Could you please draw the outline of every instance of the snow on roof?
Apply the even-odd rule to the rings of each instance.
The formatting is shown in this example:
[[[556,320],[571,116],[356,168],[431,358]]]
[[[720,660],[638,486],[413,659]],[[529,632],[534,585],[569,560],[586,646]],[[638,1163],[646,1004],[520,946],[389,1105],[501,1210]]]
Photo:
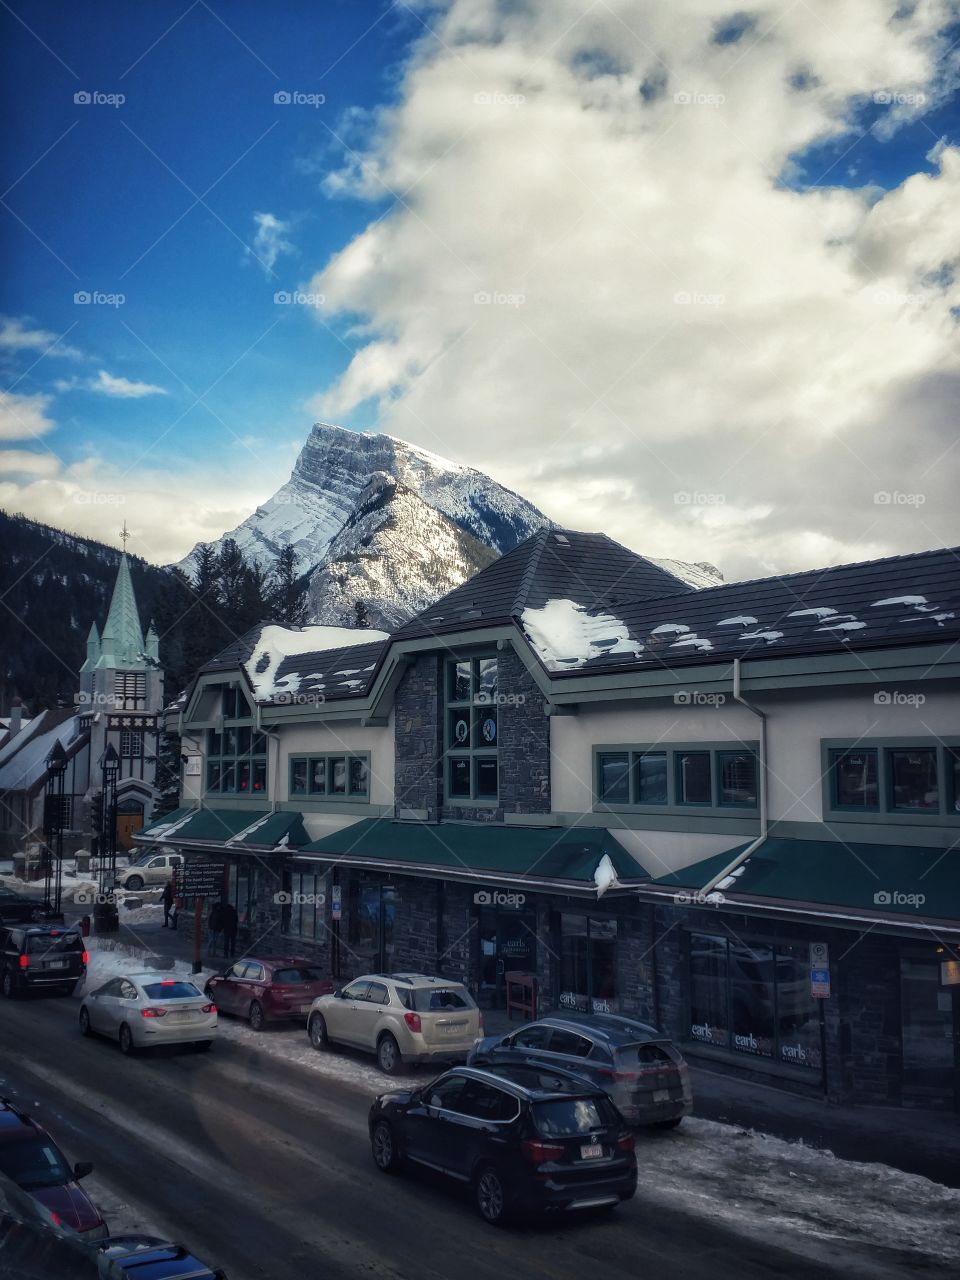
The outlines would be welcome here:
[[[521,622],[533,648],[548,670],[563,670],[581,666],[596,657],[617,654],[640,655],[644,646],[630,637],[626,625],[609,613],[590,614],[582,605],[570,599],[551,599],[541,608],[525,608],[521,615]]]
[[[351,628],[316,625],[293,630],[274,624],[269,624],[263,627],[251,654],[243,665],[250,680],[257,700],[267,700],[286,694],[296,693],[300,683],[300,675],[290,674],[277,681],[279,668],[285,658],[299,655],[319,653],[388,640],[388,633],[372,629]]]
[[[733,617],[722,619],[717,622],[716,626],[746,626],[755,625],[759,622],[757,618],[749,615],[739,615]]]
[[[913,606],[925,605],[928,603],[926,597],[921,595],[902,595],[881,599],[872,603],[871,607],[877,607],[899,605],[915,605]]]
[[[22,790],[30,787],[38,781],[46,771],[46,759],[57,740],[65,747],[75,740],[79,731],[79,719],[73,715],[62,720],[53,727],[32,737],[24,734],[17,735],[4,745],[0,758],[0,790]],[[37,728],[43,728],[39,722]]]

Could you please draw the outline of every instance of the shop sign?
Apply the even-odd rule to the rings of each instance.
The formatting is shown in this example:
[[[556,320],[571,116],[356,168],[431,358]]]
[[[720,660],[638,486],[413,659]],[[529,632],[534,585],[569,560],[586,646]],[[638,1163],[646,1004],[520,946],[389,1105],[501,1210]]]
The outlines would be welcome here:
[[[940,967],[941,975],[941,985],[946,986],[960,985],[960,960],[954,959],[941,961]]]
[[[201,756],[189,756],[186,761],[185,770],[185,776],[199,776],[201,773]]]
[[[810,973],[811,991],[811,996],[815,998],[829,998],[831,993],[831,982],[829,969],[811,969]]]
[[[338,922],[342,917],[342,886],[338,885],[333,885],[331,889],[331,919]]]
[[[584,1013],[603,1014],[612,1013],[613,1009],[610,1001],[604,998],[592,998],[573,992],[568,991],[560,993],[558,1002],[561,1008],[568,1009]]]

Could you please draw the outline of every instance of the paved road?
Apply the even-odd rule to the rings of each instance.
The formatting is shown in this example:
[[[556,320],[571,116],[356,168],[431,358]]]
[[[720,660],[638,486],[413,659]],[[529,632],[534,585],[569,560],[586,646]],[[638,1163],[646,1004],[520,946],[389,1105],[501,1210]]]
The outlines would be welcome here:
[[[208,1056],[171,1050],[127,1060],[110,1043],[82,1039],[76,1029],[77,1001],[47,998],[0,1002],[0,1088],[22,1102],[33,1099],[73,1159],[90,1158],[105,1181],[155,1225],[226,1268],[230,1280],[311,1280],[317,1276],[401,1280],[502,1280],[509,1275],[567,1280],[635,1280],[639,1275],[661,1280],[766,1280],[770,1277],[825,1278],[948,1277],[949,1271],[908,1258],[777,1231],[765,1239],[738,1234],[719,1221],[664,1209],[645,1200],[642,1184],[636,1198],[609,1219],[584,1219],[547,1226],[500,1230],[482,1224],[462,1198],[425,1177],[384,1178],[371,1163],[364,1124],[370,1095],[340,1082],[315,1080],[302,1070],[223,1038]]]

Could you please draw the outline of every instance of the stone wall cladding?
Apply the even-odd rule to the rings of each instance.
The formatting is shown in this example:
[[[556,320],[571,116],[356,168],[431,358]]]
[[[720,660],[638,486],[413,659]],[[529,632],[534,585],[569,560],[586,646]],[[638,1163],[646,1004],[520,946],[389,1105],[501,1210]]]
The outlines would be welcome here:
[[[416,656],[400,681],[396,694],[394,714],[395,736],[395,800],[397,809],[428,810],[434,817],[440,808],[442,793],[441,765],[443,748],[442,735],[442,719],[443,659],[435,653]]]

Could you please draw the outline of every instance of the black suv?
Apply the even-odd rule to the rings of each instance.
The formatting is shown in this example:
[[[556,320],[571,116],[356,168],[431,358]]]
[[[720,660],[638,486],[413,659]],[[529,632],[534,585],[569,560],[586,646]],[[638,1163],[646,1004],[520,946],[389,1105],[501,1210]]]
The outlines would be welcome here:
[[[482,1068],[458,1067],[444,1074],[422,1089],[391,1092],[376,1098],[368,1119],[374,1161],[383,1172],[395,1172],[408,1161],[440,1172],[470,1186],[477,1209],[484,1219],[495,1225],[522,1213],[612,1207],[633,1196],[638,1182],[634,1138],[605,1092],[571,1073],[528,1066]]]
[[[0,922],[7,924],[33,922],[42,919],[46,910],[46,905],[42,899],[25,897],[10,890],[0,889]]]
[[[605,1090],[626,1120],[632,1124],[673,1128],[692,1110],[692,1095],[687,1064],[670,1040],[654,1027],[634,1019],[611,1014],[593,1015],[547,1015],[506,1035],[489,1037],[477,1043],[467,1061],[476,1066],[529,1063],[572,1071]]]
[[[85,974],[88,957],[81,934],[74,929],[43,925],[0,926],[0,987],[7,998],[14,998],[28,990],[53,988],[72,994],[77,984]]]

